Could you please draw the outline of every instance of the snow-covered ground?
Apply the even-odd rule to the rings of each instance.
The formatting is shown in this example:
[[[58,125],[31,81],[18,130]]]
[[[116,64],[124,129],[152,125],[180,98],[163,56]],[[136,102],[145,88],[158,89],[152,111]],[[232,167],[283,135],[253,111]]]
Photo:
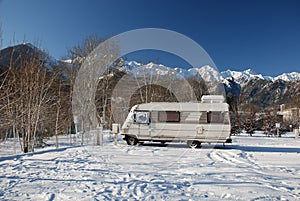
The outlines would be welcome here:
[[[300,200],[300,139],[296,139],[291,135],[280,138],[268,137],[257,134],[252,137],[248,136],[233,136],[233,144],[224,146],[203,144],[202,148],[196,149],[190,149],[184,144],[146,144],[142,146],[127,146],[124,141],[119,141],[117,146],[107,137],[103,146],[69,146],[67,137],[59,149],[48,147],[29,154],[21,154],[11,155],[14,151],[10,141],[0,144],[0,200],[133,200]],[[60,142],[64,141],[60,137]]]

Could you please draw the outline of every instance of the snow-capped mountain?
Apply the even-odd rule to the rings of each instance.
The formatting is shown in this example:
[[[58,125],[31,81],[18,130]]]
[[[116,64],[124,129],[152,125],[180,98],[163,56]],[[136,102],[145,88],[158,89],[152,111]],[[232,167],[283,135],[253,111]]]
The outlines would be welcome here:
[[[265,75],[259,74],[250,69],[242,71],[238,71],[228,70],[221,72],[214,68],[208,65],[188,69],[180,68],[172,68],[165,66],[161,64],[156,64],[152,62],[144,65],[138,62],[134,61],[126,61],[124,66],[120,70],[127,72],[136,72],[140,75],[144,75],[147,73],[153,75],[165,75],[171,72],[174,72],[184,77],[188,77],[201,76],[204,80],[214,82],[222,81],[226,84],[228,79],[233,80],[237,83],[241,85],[245,85],[249,80],[254,79],[264,80],[273,82],[277,80],[282,80],[287,82],[300,80],[300,73],[296,72],[289,73],[285,73],[276,77],[267,76]],[[142,71],[145,73],[143,74]]]
[[[161,64],[156,64],[152,62],[149,63],[144,65],[140,63],[133,61],[128,62],[126,61],[123,67],[122,67],[118,70],[124,71],[124,72],[133,74],[136,76],[143,76],[148,75],[146,76],[168,75],[175,75],[179,77],[186,78],[198,76],[206,81],[214,82],[218,82],[221,81],[221,77],[218,71],[214,68],[208,65],[207,65],[200,67],[192,68],[188,69],[180,68],[173,68],[165,66]]]
[[[293,81],[297,81],[300,80],[300,73],[296,72],[292,72],[290,73],[283,73],[283,74],[278,76],[273,79],[278,80],[283,80],[287,82]]]
[[[282,73],[284,74],[275,77],[267,76],[261,75],[263,74],[258,74],[252,70],[250,69],[243,71],[242,72],[238,71],[227,70],[220,73],[222,77],[222,79],[234,78],[234,80],[240,84],[247,82],[250,79],[259,79],[273,82],[278,80],[282,80],[287,82],[296,81],[300,80],[300,73],[296,72],[286,73]]]
[[[240,109],[246,109],[248,104],[253,104],[257,109],[262,110],[267,108],[279,106],[280,104],[284,104],[295,98],[300,97],[300,73],[295,72],[289,73],[285,73],[276,77],[267,76],[257,73],[250,69],[243,71],[237,71],[227,70],[219,73],[214,67],[206,66],[187,69],[181,68],[170,68],[161,64],[149,63],[144,65],[137,62],[132,61],[130,62],[125,62],[125,65],[120,70],[124,71],[138,77],[145,76],[167,76],[174,75],[180,78],[191,78],[195,77],[198,79],[203,79],[209,92],[217,89],[217,87],[223,84],[226,94],[231,94],[234,99],[237,100],[241,97],[239,104]]]
[[[204,65],[206,66],[196,68],[192,68],[187,70],[189,76],[194,76],[198,74],[206,81],[214,82],[218,82],[221,81],[221,77],[217,69],[214,68],[208,65]]]
[[[258,74],[252,70],[250,69],[246,69],[248,70],[242,71],[243,72],[237,71],[227,70],[220,73],[223,81],[229,78],[233,78],[235,82],[236,82],[242,85],[246,83],[249,79],[260,79],[265,80],[272,81],[275,79],[269,76],[264,76],[260,74]]]
[[[176,69],[165,66],[161,64],[156,64],[152,62],[149,63],[145,65],[142,64],[134,61],[130,61],[130,62],[125,61],[124,65],[120,68],[118,69],[132,75],[136,77],[152,76],[156,76],[161,75],[159,76],[170,75],[174,75],[178,73]]]

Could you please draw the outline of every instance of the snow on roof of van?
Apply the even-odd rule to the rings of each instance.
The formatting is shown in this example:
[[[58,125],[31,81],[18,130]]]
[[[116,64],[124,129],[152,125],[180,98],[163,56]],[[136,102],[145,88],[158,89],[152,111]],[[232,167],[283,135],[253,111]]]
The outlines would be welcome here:
[[[192,102],[150,102],[152,103],[147,103],[136,105],[133,110],[155,111],[185,111],[189,112],[198,111],[228,111],[228,104],[224,103],[212,103]]]

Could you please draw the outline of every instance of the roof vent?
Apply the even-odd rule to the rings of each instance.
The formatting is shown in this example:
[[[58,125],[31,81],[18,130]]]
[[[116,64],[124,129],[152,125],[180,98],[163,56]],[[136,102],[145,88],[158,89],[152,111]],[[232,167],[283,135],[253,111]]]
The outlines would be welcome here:
[[[225,101],[225,99],[223,95],[204,95],[203,97],[202,95],[201,102],[204,103],[224,103]]]

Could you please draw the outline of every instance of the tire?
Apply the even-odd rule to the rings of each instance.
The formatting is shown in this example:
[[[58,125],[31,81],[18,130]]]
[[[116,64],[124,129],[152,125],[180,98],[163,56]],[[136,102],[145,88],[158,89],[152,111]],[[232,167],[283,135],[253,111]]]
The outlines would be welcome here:
[[[200,147],[201,143],[202,142],[196,141],[188,141],[187,143],[188,147],[192,148],[196,148]]]
[[[138,141],[135,137],[129,136],[127,136],[126,139],[127,144],[130,145],[134,146],[135,145],[139,142]]]

